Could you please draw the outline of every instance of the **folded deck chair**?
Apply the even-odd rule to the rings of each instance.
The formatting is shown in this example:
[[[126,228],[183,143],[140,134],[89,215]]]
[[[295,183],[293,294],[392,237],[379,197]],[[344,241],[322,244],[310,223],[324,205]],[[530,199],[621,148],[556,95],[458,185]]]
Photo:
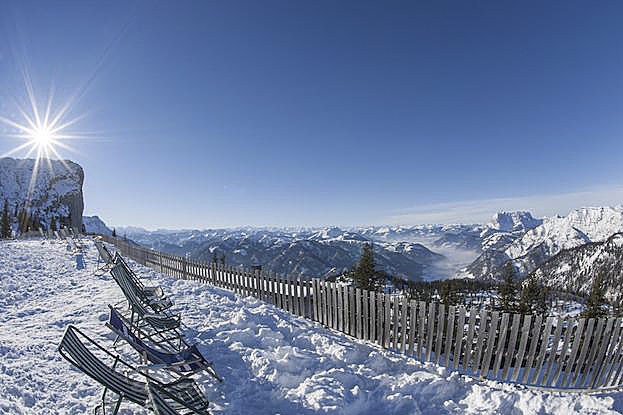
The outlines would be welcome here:
[[[165,295],[160,286],[152,287],[148,287],[144,285],[132,270],[122,256],[117,252],[114,259],[115,264],[122,265],[123,268],[129,281],[130,286],[142,300],[148,304],[154,311],[159,312],[166,310],[173,306],[173,302],[167,297]]]
[[[210,414],[207,410],[209,404],[196,383],[191,378],[181,378],[171,383],[164,383],[124,361],[104,348],[74,326],[69,324],[58,347],[58,351],[63,357],[80,370],[103,386],[102,403],[95,409],[101,409],[105,415],[108,404],[114,405],[112,415],[117,414],[124,399],[144,407],[153,407],[148,392],[148,381],[159,401],[163,402],[164,407],[174,412],[163,412],[174,414]],[[84,340],[115,361],[110,367],[90,350],[93,348],[87,347]],[[111,402],[106,402],[106,395],[109,390],[118,396],[118,400]],[[129,377],[127,373],[131,373],[135,377]]]
[[[98,258],[95,273],[99,271],[103,271],[105,272],[109,270],[114,264],[114,259],[112,255],[106,246],[100,241],[95,241],[95,245],[98,252]],[[104,264],[99,267],[100,262]]]
[[[150,306],[143,299],[138,296],[132,286],[128,281],[127,276],[121,264],[117,264],[112,268],[110,272],[113,278],[121,289],[126,299],[131,312],[130,319],[130,323],[134,326],[148,332],[152,336],[159,337],[159,343],[165,343],[178,350],[184,346],[188,345],[179,329],[181,324],[181,317],[179,314],[173,315],[169,313],[161,313],[152,312],[148,307]]]
[[[211,362],[207,361],[195,344],[180,351],[171,352],[166,350],[158,350],[150,345],[145,339],[155,343],[147,333],[141,333],[139,328],[137,334],[134,333],[129,321],[118,312],[113,306],[109,305],[110,311],[109,321],[106,324],[118,337],[124,340],[146,359],[154,364],[149,368],[158,369],[166,369],[182,376],[189,376],[204,371],[220,381],[223,381],[216,373],[213,368]]]

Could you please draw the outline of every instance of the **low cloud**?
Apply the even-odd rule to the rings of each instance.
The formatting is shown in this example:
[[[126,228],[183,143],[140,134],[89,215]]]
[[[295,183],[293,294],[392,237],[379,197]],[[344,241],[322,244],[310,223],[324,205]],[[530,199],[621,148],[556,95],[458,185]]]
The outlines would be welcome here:
[[[567,193],[540,195],[533,195],[517,197],[470,200],[421,205],[410,208],[398,210],[380,222],[388,224],[428,224],[435,223],[439,224],[458,223],[484,223],[490,220],[495,213],[502,211],[528,210],[538,217],[558,215],[565,215],[570,211],[581,207],[594,206],[614,206],[623,204],[623,186],[616,187],[605,187]]]

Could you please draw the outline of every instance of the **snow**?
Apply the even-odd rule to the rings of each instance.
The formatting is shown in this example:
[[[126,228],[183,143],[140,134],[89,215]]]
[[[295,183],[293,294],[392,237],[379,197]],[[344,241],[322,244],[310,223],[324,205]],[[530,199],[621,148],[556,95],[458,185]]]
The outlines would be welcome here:
[[[224,379],[224,383],[215,385],[207,375],[196,378],[211,402],[211,411],[215,414],[477,414],[511,413],[534,414],[566,414],[571,413],[614,414],[623,409],[623,394],[582,395],[539,392],[515,386],[477,380],[430,364],[425,365],[404,356],[359,342],[312,322],[294,317],[254,298],[242,298],[227,291],[196,282],[172,279],[129,261],[134,270],[151,285],[159,283],[175,302],[177,311],[182,313],[187,335],[199,342],[201,351],[215,363],[215,368]],[[0,242],[0,354],[0,414],[47,414],[56,413],[79,414],[91,411],[100,398],[101,388],[92,380],[75,369],[55,351],[66,325],[74,324],[105,345],[110,346],[112,337],[104,325],[107,315],[107,304],[119,302],[122,298],[111,277],[92,275],[97,253],[90,241],[85,254],[86,269],[77,270],[74,256],[60,243],[37,240]],[[135,405],[127,405],[123,413],[143,413]],[[120,350],[128,361],[135,357],[125,347]]]

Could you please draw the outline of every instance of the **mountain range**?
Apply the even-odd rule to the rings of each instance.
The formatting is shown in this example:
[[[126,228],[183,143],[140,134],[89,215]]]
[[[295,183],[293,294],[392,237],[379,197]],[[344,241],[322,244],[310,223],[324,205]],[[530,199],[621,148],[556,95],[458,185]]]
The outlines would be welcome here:
[[[203,260],[225,257],[226,262],[238,265],[260,265],[268,270],[286,274],[298,274],[324,277],[340,274],[347,270],[358,260],[363,243],[373,242],[378,268],[392,275],[415,280],[459,277],[498,281],[502,278],[505,264],[512,262],[518,279],[534,274],[544,281],[548,275],[564,275],[568,279],[573,272],[564,272],[566,266],[559,258],[565,258],[565,264],[572,263],[571,257],[587,255],[588,250],[608,240],[615,234],[623,231],[623,206],[613,207],[590,207],[577,209],[564,216],[536,218],[528,211],[500,212],[484,225],[464,225],[373,226],[345,228],[331,227],[314,229],[304,228],[295,229],[255,228],[223,229],[214,230],[148,231],[138,228],[121,228],[117,231],[144,245],[167,252]],[[594,272],[583,273],[589,277],[579,285],[571,285],[584,292],[591,283]],[[552,284],[567,289],[562,278],[553,278]],[[604,245],[616,251],[618,245],[611,243]]]

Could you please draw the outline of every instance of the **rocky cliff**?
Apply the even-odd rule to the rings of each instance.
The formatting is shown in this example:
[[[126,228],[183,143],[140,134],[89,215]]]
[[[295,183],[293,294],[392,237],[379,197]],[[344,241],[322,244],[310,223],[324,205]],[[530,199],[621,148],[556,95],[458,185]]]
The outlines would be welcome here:
[[[15,223],[19,213],[25,211],[30,218],[35,218],[46,229],[54,218],[57,224],[64,224],[74,227],[82,228],[82,215],[84,206],[82,189],[84,174],[82,167],[74,162],[57,160],[42,160],[38,163],[33,159],[0,158],[0,206],[7,200],[9,207],[9,211]]]

